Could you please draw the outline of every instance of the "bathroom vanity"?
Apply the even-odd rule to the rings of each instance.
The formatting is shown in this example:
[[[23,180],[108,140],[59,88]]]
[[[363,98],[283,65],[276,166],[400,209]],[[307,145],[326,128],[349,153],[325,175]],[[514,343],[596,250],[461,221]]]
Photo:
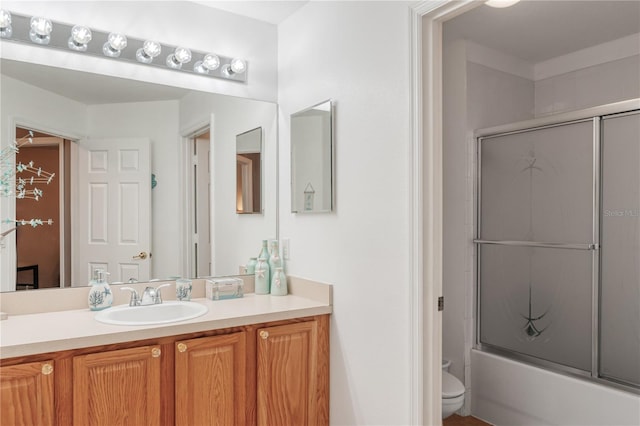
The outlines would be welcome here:
[[[329,341],[330,285],[325,298],[294,295],[277,297],[249,294],[240,299],[221,301],[197,299],[192,302],[206,304],[209,310],[207,314],[184,322],[153,326],[122,326],[99,323],[93,319],[94,313],[84,309],[11,316],[0,324],[2,339],[0,367],[1,393],[0,424],[79,425],[95,424],[116,425],[192,425],[201,424],[272,425],[276,424],[329,425]]]

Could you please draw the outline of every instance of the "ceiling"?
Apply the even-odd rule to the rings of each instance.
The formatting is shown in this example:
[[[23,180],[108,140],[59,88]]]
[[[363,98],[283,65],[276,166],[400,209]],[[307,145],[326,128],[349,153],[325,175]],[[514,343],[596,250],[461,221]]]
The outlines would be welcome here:
[[[0,59],[0,73],[7,76],[87,105],[98,104],[168,100],[181,99],[189,90],[176,87],[161,85],[78,71],[4,59]]]
[[[308,2],[308,0],[302,1],[288,0],[290,1],[273,1],[269,0],[253,1],[244,1],[240,0],[230,1],[221,1],[193,0],[193,2],[202,5],[227,11],[236,14],[267,22],[273,24],[277,25],[301,7]]]
[[[557,0],[553,1],[535,0],[524,0],[511,7],[500,9],[482,5],[445,23],[446,34],[456,33],[469,40],[519,58],[533,64],[592,46],[640,32],[640,0],[626,1],[609,0],[597,1],[581,1]]]

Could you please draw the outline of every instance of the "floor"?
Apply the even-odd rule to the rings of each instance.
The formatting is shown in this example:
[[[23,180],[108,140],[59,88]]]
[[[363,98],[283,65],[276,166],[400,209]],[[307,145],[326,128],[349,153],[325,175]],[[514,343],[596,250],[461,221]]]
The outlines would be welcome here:
[[[490,424],[471,416],[462,417],[454,413],[453,415],[444,420],[443,421],[443,426],[490,426]]]

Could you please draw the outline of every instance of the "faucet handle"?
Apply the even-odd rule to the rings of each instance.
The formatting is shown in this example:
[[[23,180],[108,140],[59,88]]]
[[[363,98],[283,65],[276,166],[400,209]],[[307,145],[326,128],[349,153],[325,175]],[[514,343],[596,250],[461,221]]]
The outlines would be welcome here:
[[[157,287],[156,288],[156,303],[162,303],[162,298],[160,289],[164,287],[167,287],[171,285],[170,283],[165,283],[167,284],[163,284]]]
[[[129,302],[129,306],[138,306],[140,303],[140,298],[137,292],[134,288],[130,287],[121,287],[120,290],[127,290],[131,292],[131,297]]]

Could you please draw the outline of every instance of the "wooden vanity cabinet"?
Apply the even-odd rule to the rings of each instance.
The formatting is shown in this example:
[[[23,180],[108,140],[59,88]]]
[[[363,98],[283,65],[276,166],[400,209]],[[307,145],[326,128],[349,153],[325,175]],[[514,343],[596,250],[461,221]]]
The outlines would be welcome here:
[[[286,425],[325,425],[329,424],[328,407],[328,385],[329,361],[327,322],[315,320],[311,321],[262,328],[258,330],[257,359],[257,426]]]
[[[175,345],[175,426],[208,425],[225,426],[246,424],[247,402],[247,341],[247,332],[239,332],[224,335],[177,341]]]
[[[329,425],[329,315],[321,315],[296,319],[131,342],[0,360],[0,396],[1,400],[0,425],[77,425],[132,425],[225,425],[269,425]]]
[[[158,346],[145,346],[136,348],[108,351],[77,356],[73,357],[73,421],[75,425],[96,425],[113,426],[124,425],[155,426],[160,424],[160,412],[161,366],[160,359],[162,352]]]
[[[48,426],[56,424],[55,417],[54,382],[54,364],[52,360],[36,362],[29,362],[13,365],[0,367],[0,425],[4,426],[19,425],[37,425]]]

